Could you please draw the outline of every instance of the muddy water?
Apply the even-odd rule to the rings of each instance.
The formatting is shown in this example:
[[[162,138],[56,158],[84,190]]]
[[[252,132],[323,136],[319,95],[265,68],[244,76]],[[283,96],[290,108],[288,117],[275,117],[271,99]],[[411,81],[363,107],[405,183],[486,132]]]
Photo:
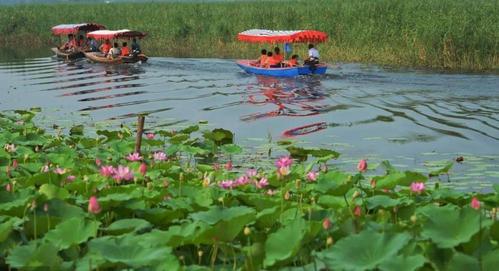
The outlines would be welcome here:
[[[270,135],[273,141],[286,138],[299,141],[303,145],[334,148],[343,154],[337,164],[352,170],[358,158],[366,158],[373,165],[385,159],[400,167],[428,171],[460,156],[464,157],[464,163],[455,165],[450,175],[451,185],[465,189],[482,190],[499,181],[499,75],[447,74],[416,71],[396,71],[356,64],[332,65],[326,76],[282,79],[244,74],[231,60],[201,59],[152,58],[149,63],[121,66],[108,66],[80,61],[68,63],[48,57],[0,62],[0,111],[41,106],[43,111],[39,121],[48,125],[55,123],[67,127],[79,122],[97,128],[134,123],[137,113],[149,113],[147,129],[178,127],[206,119],[211,127],[222,127],[236,132],[238,144],[253,146],[264,144]]]

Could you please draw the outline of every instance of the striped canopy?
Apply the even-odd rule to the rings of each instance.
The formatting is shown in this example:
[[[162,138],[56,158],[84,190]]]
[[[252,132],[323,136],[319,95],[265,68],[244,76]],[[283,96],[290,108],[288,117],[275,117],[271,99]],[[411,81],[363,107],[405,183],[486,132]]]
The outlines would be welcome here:
[[[325,42],[329,36],[326,33],[318,31],[312,30],[303,30],[285,31],[281,31],[258,29],[252,29],[239,33],[237,37],[239,41],[247,42],[260,43],[286,43],[307,42],[316,43],[321,42]]]
[[[78,24],[63,24],[52,27],[52,34],[55,35],[60,35],[75,34],[80,31],[88,32],[98,30],[105,29],[105,26],[99,24],[91,23],[82,23]]]
[[[125,29],[121,29],[123,30],[100,30],[87,33],[87,37],[92,38],[94,38],[98,40],[113,39],[121,39],[142,38],[146,36],[146,33]]]

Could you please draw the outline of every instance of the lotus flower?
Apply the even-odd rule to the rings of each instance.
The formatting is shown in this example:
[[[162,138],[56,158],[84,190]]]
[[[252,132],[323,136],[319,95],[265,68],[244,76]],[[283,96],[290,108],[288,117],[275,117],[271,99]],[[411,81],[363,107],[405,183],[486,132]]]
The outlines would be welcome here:
[[[102,166],[100,170],[100,174],[105,177],[109,177],[113,175],[115,171],[115,170],[113,166]]]
[[[471,204],[471,206],[472,208],[477,210],[480,209],[481,204],[479,200],[475,197],[472,197]]]
[[[312,182],[317,180],[318,172],[312,171],[310,171],[307,175],[307,179]]]
[[[285,166],[287,167],[282,167],[278,168],[278,174],[282,176],[287,176],[290,172],[290,171],[289,167]]]
[[[12,192],[12,184],[11,183],[7,183],[5,186],[5,190],[8,192]]]
[[[258,181],[255,183],[256,188],[260,189],[264,188],[269,185],[267,178],[263,178],[265,177],[262,178]]]
[[[134,152],[134,153],[128,155],[126,158],[128,161],[139,161],[143,159],[143,158],[138,152]]]
[[[18,167],[18,163],[17,159],[14,159],[12,162],[12,169],[16,169]]]
[[[153,155],[153,157],[154,161],[158,162],[160,161],[164,161],[168,158],[167,157],[165,153],[160,151],[161,152],[155,152]]]
[[[361,160],[360,160],[357,166],[357,169],[361,172],[363,172],[367,170],[367,161],[363,159]]]
[[[102,162],[100,159],[96,158],[95,160],[95,164],[98,166],[101,166]]]
[[[155,135],[154,133],[147,133],[146,136],[146,138],[151,140],[154,139]]]
[[[255,177],[257,174],[257,170],[252,168],[253,169],[248,169],[246,172],[246,176],[248,176],[250,178]]]
[[[327,229],[331,228],[332,223],[331,222],[329,218],[325,218],[322,223],[322,225],[324,229],[325,230],[329,230]]]
[[[411,183],[410,187],[411,191],[417,194],[419,194],[425,190],[425,184],[422,182],[414,182],[412,183]]]
[[[362,211],[360,207],[360,206],[357,205],[354,210],[354,214],[356,217],[360,217],[362,215]]]
[[[139,171],[141,175],[145,176],[145,175],[147,172],[147,165],[145,163],[141,163],[141,165],[139,167]]]
[[[96,196],[91,196],[89,200],[88,208],[88,212],[92,213],[97,214],[101,212],[101,208],[98,201]]]
[[[231,189],[234,185],[234,181],[230,180],[225,180],[221,182],[220,181],[219,185],[221,188],[226,189]]]
[[[270,196],[272,196],[276,194],[277,192],[271,189],[267,190],[266,194]]]
[[[4,148],[7,152],[12,153],[16,151],[16,146],[13,144],[6,144],[5,143]]]
[[[66,172],[66,170],[58,167],[55,169],[54,168],[54,173],[61,175],[65,174]]]
[[[45,173],[49,171],[49,166],[48,165],[44,165],[43,167],[42,165],[41,172],[43,172]]]
[[[67,176],[66,180],[69,182],[73,182],[74,181],[76,177],[74,175],[71,175]]]
[[[225,169],[229,171],[233,169],[233,166],[232,161],[229,160],[225,165]]]
[[[246,185],[249,181],[249,178],[246,176],[244,175],[240,177],[235,181],[235,185],[238,186]]]
[[[279,170],[279,168],[288,167],[292,165],[293,161],[289,156],[281,156],[275,163],[276,166]]]
[[[121,165],[119,165],[118,168],[114,169],[114,171],[113,178],[119,183],[123,180],[124,180],[128,181],[133,179],[133,172],[127,167],[125,167]]]

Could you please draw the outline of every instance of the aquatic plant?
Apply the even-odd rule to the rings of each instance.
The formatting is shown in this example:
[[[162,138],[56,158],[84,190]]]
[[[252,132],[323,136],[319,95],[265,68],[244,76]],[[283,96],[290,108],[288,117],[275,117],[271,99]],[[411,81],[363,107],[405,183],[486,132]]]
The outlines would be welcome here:
[[[496,217],[499,200],[499,185],[494,185],[494,191],[484,194],[458,192],[438,185],[428,187],[428,174],[409,171],[399,171],[386,162],[381,165],[387,169],[384,174],[372,177],[374,170],[347,172],[336,169],[334,160],[339,154],[329,150],[294,147],[288,156],[279,157],[262,167],[243,168],[231,157],[242,149],[233,143],[233,133],[222,128],[198,132],[200,126],[194,125],[180,131],[155,131],[156,136],[143,142],[140,162],[126,160],[127,155],[134,152],[134,134],[126,127],[116,131],[99,130],[96,137],[86,137],[81,129],[74,129],[70,135],[47,133],[32,122],[35,112],[18,110],[14,113],[0,114],[0,146],[16,146],[0,150],[0,216],[0,269],[41,270],[105,270],[128,269],[161,270],[276,270],[280,269],[319,270],[461,270],[495,270],[499,256],[499,224]],[[155,161],[154,153],[167,153],[168,160]],[[218,166],[228,161],[232,161],[228,169]]]

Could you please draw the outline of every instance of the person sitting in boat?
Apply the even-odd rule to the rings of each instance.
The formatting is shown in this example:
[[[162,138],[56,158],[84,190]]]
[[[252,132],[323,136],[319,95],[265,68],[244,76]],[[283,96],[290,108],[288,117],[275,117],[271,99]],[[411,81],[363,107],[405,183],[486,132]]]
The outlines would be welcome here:
[[[69,50],[75,48],[76,44],[75,43],[74,36],[73,34],[69,34],[68,37],[68,41],[59,49],[65,50]]]
[[[314,46],[313,44],[309,44],[308,49],[309,47],[308,56],[308,57],[304,62],[305,65],[309,65],[314,66],[318,64],[319,64],[319,56],[320,58],[319,52]]]
[[[79,37],[77,41],[76,42],[76,46],[82,48],[86,46],[85,41],[83,35],[79,35]]]
[[[133,38],[131,46],[132,52],[133,55],[137,55],[141,53],[141,49],[139,44],[138,43],[136,38]]]
[[[292,56],[290,60],[285,62],[285,65],[288,67],[296,67],[298,64],[298,54],[297,56],[296,54]]]
[[[280,48],[275,46],[274,51],[273,57],[277,63],[276,65],[280,65],[284,60],[283,54],[282,56],[280,53]]]
[[[128,56],[130,55],[129,48],[127,46],[127,42],[123,42],[122,45],[121,52],[121,56]]]
[[[88,46],[90,51],[93,52],[97,52],[99,50],[98,45],[96,40],[90,37],[88,40]]]
[[[117,58],[121,56],[121,50],[120,50],[117,42],[116,41],[113,45],[113,47],[109,50],[108,57],[109,59],[113,59]]]
[[[250,64],[257,66],[264,66],[264,65],[266,61],[267,55],[267,51],[266,49],[262,49],[261,52],[261,54],[259,58]]]
[[[101,51],[106,57],[109,52],[111,48],[111,45],[109,40],[105,40],[105,43],[103,44],[99,47],[99,51]]]
[[[268,68],[277,68],[281,67],[280,62],[273,57],[273,53],[269,51],[267,54],[267,56],[265,64],[264,63],[263,67]]]

